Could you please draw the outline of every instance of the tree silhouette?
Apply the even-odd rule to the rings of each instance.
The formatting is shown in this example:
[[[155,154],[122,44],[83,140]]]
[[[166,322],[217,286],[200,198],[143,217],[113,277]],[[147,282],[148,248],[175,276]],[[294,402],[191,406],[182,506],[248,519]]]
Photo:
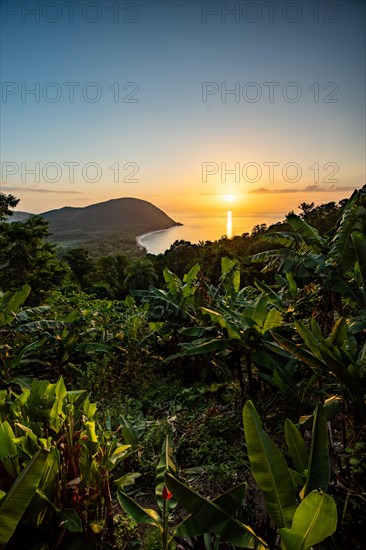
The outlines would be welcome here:
[[[143,258],[144,259],[139,259],[132,262],[126,267],[125,272],[125,277],[124,284],[127,290],[143,290],[148,289],[150,285],[154,284],[158,278],[152,263],[149,259]]]

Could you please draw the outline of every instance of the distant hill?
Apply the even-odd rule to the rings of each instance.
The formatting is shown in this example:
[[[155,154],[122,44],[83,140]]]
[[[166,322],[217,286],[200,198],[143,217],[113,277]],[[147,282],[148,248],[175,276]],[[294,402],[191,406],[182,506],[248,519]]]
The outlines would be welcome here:
[[[118,253],[124,253],[130,256],[142,255],[144,251],[136,246],[136,237],[147,232],[171,228],[178,224],[161,210],[149,202],[140,199],[130,198],[119,198],[81,208],[67,207],[42,213],[41,216],[49,222],[50,241],[65,249],[79,247],[87,248],[95,256]]]
[[[94,254],[99,255],[118,252],[134,253],[142,254],[137,250],[135,238],[139,235],[152,231],[166,229],[180,224],[176,222],[161,210],[149,202],[134,198],[118,198],[84,207],[65,207],[38,214],[49,222],[50,241],[64,248],[81,246],[90,249]],[[7,221],[23,221],[32,214],[14,211],[13,216],[9,217]]]
[[[106,232],[119,230],[123,230],[126,226],[131,227],[136,226],[140,232],[142,226],[145,232],[164,229],[177,225],[175,221],[168,216],[161,210],[149,202],[140,199],[130,198],[119,198],[81,208],[67,207],[42,213],[41,216],[49,222],[50,232],[70,231],[70,230],[86,232]]]
[[[28,218],[34,214],[32,214],[27,212],[17,211],[13,211],[13,215],[8,217],[7,220],[9,222],[22,222],[26,220]]]

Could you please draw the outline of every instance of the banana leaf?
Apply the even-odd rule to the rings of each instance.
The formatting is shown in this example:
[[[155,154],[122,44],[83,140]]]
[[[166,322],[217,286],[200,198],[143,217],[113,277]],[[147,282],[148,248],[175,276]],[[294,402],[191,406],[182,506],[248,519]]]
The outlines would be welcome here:
[[[120,505],[125,512],[134,519],[138,522],[153,525],[160,529],[162,531],[163,528],[161,523],[161,519],[158,513],[154,510],[150,509],[146,509],[141,506],[130,497],[122,491],[118,490],[117,494],[117,498]]]
[[[241,548],[251,548],[261,550],[268,549],[267,545],[262,539],[258,537],[250,527],[243,524],[234,518],[215,503],[208,500],[170,474],[166,472],[165,481],[167,486],[177,500],[187,511],[191,513],[198,522],[204,528],[206,532],[212,532],[223,538],[224,540]]]
[[[311,330],[303,323],[299,322],[295,320],[294,324],[297,331],[304,341],[307,346],[315,357],[317,357],[321,362],[322,358],[321,353],[319,349],[319,343],[324,343],[324,338],[322,334],[315,335],[312,330]]]
[[[356,196],[353,200],[350,199],[343,211],[342,217],[330,246],[329,255],[330,259],[337,265],[344,267],[350,266],[354,264],[354,251],[352,247],[352,233],[356,230],[363,231],[365,224],[365,208],[361,205],[359,205]]]
[[[352,233],[352,240],[356,251],[356,255],[359,268],[361,275],[362,287],[364,304],[359,304],[363,309],[366,305],[366,239],[364,234],[359,232],[360,231],[356,231]]]
[[[200,265],[197,263],[192,266],[192,268],[183,277],[183,282],[184,284],[182,288],[182,292],[184,297],[188,297],[194,293],[195,289],[195,282],[196,284],[198,274],[201,269]]]
[[[326,368],[326,364],[318,359],[311,353],[305,350],[294,344],[289,340],[282,336],[271,331],[271,334],[278,344],[285,350],[301,361],[309,365],[313,369],[322,371]]]
[[[267,306],[267,300],[268,302],[266,295],[262,292],[256,299],[253,304],[253,311],[252,316],[251,316],[255,323],[262,327],[266,319],[268,313]]]
[[[4,421],[0,426],[0,460],[3,466],[10,476],[15,479],[19,473],[18,456],[18,449],[14,442],[15,436],[14,432],[8,421]]]
[[[179,296],[179,293],[180,295],[183,284],[181,280],[180,280],[178,276],[166,267],[165,267],[163,271],[163,276],[169,290],[170,291],[171,291],[174,296]]]
[[[337,346],[341,346],[345,343],[344,342],[348,328],[346,319],[342,316],[335,324],[332,329],[330,337],[330,341],[332,345]]]
[[[18,290],[14,291],[9,291],[4,294],[0,297],[0,326],[2,326],[11,323],[14,319],[21,306],[24,302],[28,296],[31,290],[30,286],[26,284]]]
[[[32,458],[16,479],[6,496],[1,502],[0,511],[0,548],[4,548],[7,543],[9,542],[23,515],[27,509],[32,499],[35,494],[43,474],[44,467],[49,453],[40,449]]]
[[[324,238],[320,236],[317,230],[311,226],[296,214],[289,214],[286,218],[291,227],[296,233],[302,237],[307,245],[311,247],[313,252],[322,252],[324,248],[326,242]]]
[[[305,495],[307,495],[314,490],[319,489],[326,491],[328,487],[330,474],[328,443],[328,428],[323,405],[319,402],[314,413],[312,436],[312,440],[308,467],[308,471],[305,489]]]
[[[245,482],[229,490],[223,494],[213,499],[212,502],[224,510],[227,514],[233,515],[243,503],[247,486]],[[175,531],[175,536],[186,538],[190,538],[202,535],[206,532],[206,529],[199,523],[195,517],[190,514],[190,515],[185,518],[181,524],[179,524]]]
[[[230,348],[232,344],[232,340],[228,339],[220,338],[202,338],[189,343],[180,344],[181,347],[186,355],[197,355],[226,349]]]
[[[287,309],[279,295],[270,287],[265,283],[255,278],[254,281],[255,286],[262,292],[266,295],[268,301],[272,303],[278,307],[281,311],[285,312]]]
[[[306,470],[308,466],[309,456],[308,450],[304,441],[299,431],[293,423],[289,419],[285,419],[285,437],[286,441],[289,451],[297,472],[301,474]]]
[[[291,271],[286,273],[286,277],[288,284],[291,296],[294,299],[296,299],[298,295],[298,291],[296,282],[294,277]]]
[[[263,492],[267,510],[272,519],[278,528],[291,526],[292,521],[296,508],[296,498],[291,476],[283,456],[275,444],[263,429],[261,420],[252,402],[247,400],[243,410],[243,422],[248,455],[250,462],[253,475],[256,481]]]
[[[238,293],[240,288],[240,270],[239,263],[237,259],[231,259],[227,257],[221,257],[221,267],[222,275],[221,277],[224,282],[228,282],[232,284],[232,288],[235,293]]]
[[[336,505],[332,497],[321,492],[314,490],[301,502],[296,511],[293,520],[292,528],[281,528],[279,531],[282,541],[281,546],[282,550],[306,550],[319,543],[334,533],[337,527],[337,512]]]
[[[266,332],[275,328],[282,325],[282,318],[281,314],[277,309],[273,308],[268,312],[268,313],[263,326],[262,331],[263,335]]]
[[[163,510],[164,506],[164,501],[162,497],[162,492],[165,485],[164,474],[168,471],[175,475],[177,470],[173,460],[173,452],[172,448],[171,439],[169,435],[167,435],[162,447],[162,449],[158,464],[156,470],[156,487],[155,492],[157,501],[160,509]],[[171,511],[177,504],[176,499],[170,499],[165,501],[169,511]]]
[[[56,384],[55,389],[55,399],[54,403],[50,412],[50,428],[57,433],[60,429],[65,420],[66,416],[63,410],[64,401],[67,395],[67,392],[62,375]]]

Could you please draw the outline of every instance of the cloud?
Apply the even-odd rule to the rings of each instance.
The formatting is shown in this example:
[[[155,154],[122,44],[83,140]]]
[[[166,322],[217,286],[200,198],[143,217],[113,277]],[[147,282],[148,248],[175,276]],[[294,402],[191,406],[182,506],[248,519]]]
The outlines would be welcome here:
[[[276,189],[270,190],[266,188],[263,187],[255,189],[246,192],[249,194],[274,194],[283,193],[281,194],[288,193],[294,193],[302,191],[301,189]]]
[[[333,185],[328,188],[324,188],[319,185],[312,184],[302,188],[298,189],[294,188],[282,189],[268,189],[263,187],[247,191],[248,194],[283,194],[305,192],[310,192],[314,193],[321,192],[350,192],[355,190],[355,187],[343,186],[337,186]]]
[[[42,188],[36,185],[26,187],[6,186],[0,185],[0,192],[23,192],[44,193],[67,194],[80,194],[80,191],[68,190],[56,190],[52,189]]]

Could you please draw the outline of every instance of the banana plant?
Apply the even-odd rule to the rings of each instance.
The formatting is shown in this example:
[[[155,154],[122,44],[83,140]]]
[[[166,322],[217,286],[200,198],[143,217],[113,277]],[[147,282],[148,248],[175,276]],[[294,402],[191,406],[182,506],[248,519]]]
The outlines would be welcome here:
[[[21,519],[29,507],[36,493],[41,481],[45,469],[48,456],[48,451],[39,449],[34,455],[22,471],[17,478],[16,483],[13,484],[0,503],[0,548],[4,548],[11,539]]]
[[[148,303],[150,313],[157,319],[169,320],[173,323],[181,323],[182,320],[193,320],[195,317],[195,309],[197,285],[201,268],[197,262],[184,276],[182,280],[174,273],[165,266],[163,273],[164,279],[168,290],[160,289],[150,286],[149,290],[141,291],[134,291],[132,294],[141,298],[144,303]]]
[[[275,232],[267,232],[260,238],[273,244],[278,248],[259,253],[245,260],[250,263],[264,263],[263,272],[276,271],[284,275],[291,274],[295,284],[303,286],[309,282],[318,284],[317,290],[320,300],[318,304],[324,323],[328,325],[328,319],[335,320],[337,313],[342,315],[342,297],[347,297],[359,307],[366,309],[366,278],[362,273],[366,274],[365,260],[366,240],[365,236],[366,222],[366,210],[365,206],[366,186],[361,189],[356,190],[345,206],[341,217],[337,225],[332,232],[323,237],[301,217],[291,213],[286,217],[291,231]],[[357,272],[361,273],[361,290],[357,283]],[[296,290],[292,282],[292,293]]]
[[[354,427],[357,432],[366,415],[364,397],[365,382],[363,375],[366,352],[366,343],[360,351],[344,317],[340,317],[333,327],[328,337],[324,337],[320,327],[314,318],[311,318],[310,325],[294,320],[294,326],[305,344],[299,345],[279,334],[273,332],[272,336],[279,346],[300,361],[308,365],[317,375],[325,375],[329,374],[335,377],[340,385],[341,391],[345,399],[349,399],[352,404]]]
[[[248,455],[254,477],[262,491],[269,515],[278,528],[281,539],[282,550],[306,550],[333,534],[337,526],[337,512],[334,500],[326,492],[329,481],[329,463],[326,419],[322,405],[318,403],[314,416],[313,431],[311,448],[309,453],[299,431],[294,424],[287,420],[285,429],[288,448],[297,471],[289,469],[283,455],[264,430],[261,420],[252,402],[248,400],[243,409],[243,421]],[[164,478],[169,489],[181,505],[190,513],[198,526],[214,533],[230,543],[243,548],[267,548],[267,544],[254,533],[251,528],[240,523],[233,515],[235,507],[229,505],[227,499],[222,497],[209,501],[188,486],[167,470]],[[301,501],[298,506],[295,490],[298,480],[305,483],[300,494]],[[186,530],[179,525],[177,534],[187,534]]]
[[[154,527],[159,531],[163,550],[171,549],[175,537],[190,539],[212,532],[231,542],[248,544],[247,548],[254,548],[263,549],[268,547],[250,528],[241,523],[232,516],[242,504],[245,494],[246,487],[245,483],[239,485],[210,501],[201,496],[188,486],[177,479],[177,469],[173,461],[173,454],[170,437],[168,435],[163,444],[159,461],[156,470],[156,488],[155,492],[159,511],[144,508],[137,502],[120,489],[117,494],[118,500],[123,510],[138,522],[145,523]],[[172,530],[169,525],[170,515],[179,502],[189,513],[185,519]]]
[[[260,238],[282,248],[271,250],[258,253],[246,259],[247,263],[264,263],[263,272],[276,270],[285,274],[290,272],[296,275],[298,279],[305,280],[309,278],[320,265],[323,265],[326,257],[326,239],[319,235],[318,231],[299,216],[295,214],[289,214],[286,218],[292,232],[288,231],[280,232],[267,232]]]
[[[17,313],[24,302],[27,298],[32,288],[28,285],[24,285],[18,290],[12,291],[8,291],[0,296],[0,327],[11,323],[15,318]]]
[[[104,430],[94,419],[97,407],[86,398],[80,403],[84,390],[67,391],[62,376],[55,384],[34,380],[30,388],[24,388],[21,393],[0,391],[0,461],[2,472],[1,486],[2,494],[0,505],[0,525],[7,524],[3,535],[15,547],[20,546],[27,524],[32,523],[34,537],[40,542],[48,538],[58,545],[65,537],[71,541],[72,533],[84,533],[86,539],[95,544],[101,537],[103,528],[107,528],[112,542],[114,529],[112,512],[111,481],[115,469],[128,455],[130,446],[121,442],[111,430]],[[0,538],[0,548],[4,540]]]
[[[168,488],[181,505],[191,514],[176,528],[176,535],[180,536],[189,537],[197,536],[206,533],[213,533],[228,543],[232,544],[240,548],[252,548],[258,550],[264,550],[269,547],[264,540],[257,536],[251,527],[244,524],[233,516],[242,503],[247,484],[242,484],[219,496],[210,501],[167,471],[165,474],[165,480]]]
[[[143,508],[139,503],[128,495],[121,489],[118,490],[117,497],[122,509],[135,520],[141,523],[145,523],[153,526],[159,531],[163,550],[168,550],[171,546],[173,537],[169,532],[169,527],[168,523],[170,513],[175,507],[177,503],[165,486],[164,475],[166,471],[176,472],[176,467],[173,460],[173,454],[171,440],[168,435],[163,444],[160,457],[156,470],[156,485],[155,494],[160,513],[155,510]]]
[[[274,301],[283,311],[285,308],[280,299],[272,289],[267,289],[266,285],[262,286],[258,281],[261,292],[256,294],[255,298],[248,300],[244,299],[244,295],[237,295],[235,305],[226,303],[225,299],[217,299],[215,304],[211,307],[202,307],[201,310],[206,319],[210,319],[212,324],[207,326],[191,327],[180,329],[179,333],[184,336],[199,336],[188,342],[180,342],[181,352],[167,359],[170,360],[176,357],[186,355],[191,356],[219,352],[230,356],[230,364],[237,375],[240,386],[242,400],[244,401],[245,389],[242,367],[242,358],[244,358],[248,380],[248,391],[252,395],[254,386],[252,370],[253,356],[254,351],[260,347],[262,338],[266,333],[282,324],[282,312],[276,307],[272,307]]]
[[[297,469],[295,473],[289,469],[281,452],[265,431],[261,420],[252,402],[248,400],[243,409],[243,422],[248,455],[253,475],[263,494],[268,513],[278,529],[281,537],[283,550],[305,550],[331,536],[337,527],[337,513],[334,499],[325,493],[329,482],[329,462],[326,418],[321,404],[317,405],[314,417],[311,448],[309,454],[298,430],[290,421],[286,421],[285,431],[289,452]],[[300,494],[301,503],[298,505],[294,486],[299,479],[305,483]]]

